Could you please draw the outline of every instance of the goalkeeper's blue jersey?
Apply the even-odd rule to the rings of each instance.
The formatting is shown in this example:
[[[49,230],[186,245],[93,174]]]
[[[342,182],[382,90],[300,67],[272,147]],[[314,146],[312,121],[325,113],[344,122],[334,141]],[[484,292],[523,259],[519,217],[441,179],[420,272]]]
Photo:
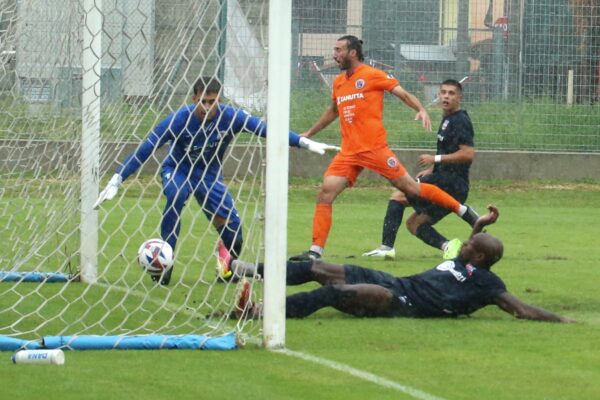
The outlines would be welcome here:
[[[200,175],[209,168],[215,174],[220,173],[223,157],[228,146],[236,134],[245,131],[262,137],[266,137],[267,127],[265,122],[242,109],[220,103],[214,118],[208,121],[200,121],[194,112],[196,105],[190,104],[184,106],[167,117],[156,126],[145,141],[140,144],[136,150],[127,156],[123,164],[116,172],[125,180],[136,171],[150,156],[155,149],[169,142],[169,150],[163,162],[163,166],[188,172],[192,170],[191,176]],[[300,138],[295,132],[289,131],[289,145],[299,147]]]

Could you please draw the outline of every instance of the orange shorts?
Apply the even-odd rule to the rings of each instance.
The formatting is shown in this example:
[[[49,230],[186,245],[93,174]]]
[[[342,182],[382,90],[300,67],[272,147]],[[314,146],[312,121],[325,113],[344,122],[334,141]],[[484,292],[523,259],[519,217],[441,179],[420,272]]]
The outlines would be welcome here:
[[[364,168],[369,169],[388,179],[395,179],[404,175],[408,172],[388,146],[374,150],[348,155],[339,152],[334,158],[325,172],[323,176],[340,176],[349,179],[349,187],[353,186],[358,176]]]

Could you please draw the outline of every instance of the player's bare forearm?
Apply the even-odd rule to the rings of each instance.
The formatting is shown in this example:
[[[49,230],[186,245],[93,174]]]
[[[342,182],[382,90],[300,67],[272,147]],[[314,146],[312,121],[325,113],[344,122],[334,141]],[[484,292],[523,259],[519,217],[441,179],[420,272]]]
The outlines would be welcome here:
[[[495,300],[496,305],[506,312],[517,318],[538,321],[569,323],[577,322],[575,320],[555,314],[542,308],[530,305],[525,303],[508,292],[506,292],[499,295]]]
[[[338,117],[337,106],[332,103],[312,127],[308,130],[302,133],[301,136],[308,137],[308,138],[314,135],[326,127]]]
[[[429,116],[427,112],[417,97],[407,91],[399,85],[395,87],[390,91],[393,95],[399,98],[407,105],[417,112],[414,120],[421,120],[424,129],[431,132],[431,122]]]
[[[401,100],[407,105],[412,108],[416,111],[418,111],[418,108],[415,109],[415,105],[411,98],[411,97],[410,93],[405,90],[402,86],[398,85],[391,90],[391,93],[397,97]]]
[[[459,145],[459,150],[454,153],[452,153],[450,159],[447,161],[451,163],[464,164],[469,164],[473,162],[475,155],[475,151],[474,147],[465,145]]]
[[[443,155],[441,162],[445,163],[462,164],[470,164],[474,159],[475,155],[475,151],[474,147],[465,145],[460,145],[458,150],[455,152],[447,155]]]
[[[424,110],[424,108],[418,98],[401,87],[403,86],[398,85],[391,90],[391,93],[403,101],[406,105],[410,107],[417,112]]]
[[[524,312],[515,315],[516,318],[523,319],[538,321],[555,322],[568,323],[572,323],[577,322],[570,318],[561,316],[559,315],[535,306],[528,306],[528,309]]]
[[[469,164],[473,161],[475,152],[473,147],[464,145],[460,145],[459,150],[453,153],[448,154],[440,155],[441,159],[440,159],[439,163],[450,164]],[[430,154],[421,154],[418,159],[418,163],[420,167],[424,168],[431,165],[435,164],[435,156]]]
[[[405,99],[403,99],[404,103],[406,104],[410,107],[417,112],[419,112],[425,110],[423,106],[419,100],[412,94],[407,92],[407,95]]]
[[[472,236],[483,231],[483,228],[488,225],[492,224],[496,222],[499,216],[499,212],[498,208],[494,205],[488,205],[488,214],[479,217],[473,226],[471,236]]]
[[[470,146],[461,145],[459,149],[453,153],[447,154],[441,154],[438,163],[447,164],[470,164],[475,157],[475,149]],[[424,168],[429,166],[435,164],[435,156],[431,154],[421,154],[418,161],[419,167]]]

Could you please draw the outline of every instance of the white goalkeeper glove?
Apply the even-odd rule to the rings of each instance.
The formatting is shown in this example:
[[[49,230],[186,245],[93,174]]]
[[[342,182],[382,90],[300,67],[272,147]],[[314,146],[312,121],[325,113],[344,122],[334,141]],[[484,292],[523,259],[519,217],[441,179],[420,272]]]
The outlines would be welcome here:
[[[98,200],[93,204],[93,209],[98,209],[101,203],[106,200],[110,200],[114,198],[118,191],[118,190],[122,183],[122,177],[118,174],[114,174],[103,191],[99,195]]]
[[[330,150],[337,151],[341,151],[340,147],[314,141],[305,137],[300,137],[299,144],[300,147],[321,155],[324,155],[326,151]]]

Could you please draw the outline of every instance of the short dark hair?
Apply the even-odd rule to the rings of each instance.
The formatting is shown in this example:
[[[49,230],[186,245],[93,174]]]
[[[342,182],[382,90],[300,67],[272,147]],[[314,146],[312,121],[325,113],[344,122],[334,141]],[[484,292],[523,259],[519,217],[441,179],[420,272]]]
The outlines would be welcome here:
[[[221,84],[217,78],[211,77],[201,77],[193,84],[193,95],[200,95],[204,93],[219,93],[221,90]]]
[[[471,238],[476,242],[476,250],[484,254],[484,259],[479,266],[486,269],[490,268],[503,257],[503,253],[504,249],[503,244],[499,239],[489,234],[484,232],[480,232],[475,235]]]
[[[461,94],[464,91],[460,82],[454,79],[446,79],[440,84],[443,85],[448,85],[455,86]]]
[[[346,35],[341,37],[337,40],[340,41],[344,40],[347,42],[347,46],[348,50],[356,50],[357,56],[359,61],[363,61],[364,59],[363,51],[362,49],[363,41],[352,35]]]

